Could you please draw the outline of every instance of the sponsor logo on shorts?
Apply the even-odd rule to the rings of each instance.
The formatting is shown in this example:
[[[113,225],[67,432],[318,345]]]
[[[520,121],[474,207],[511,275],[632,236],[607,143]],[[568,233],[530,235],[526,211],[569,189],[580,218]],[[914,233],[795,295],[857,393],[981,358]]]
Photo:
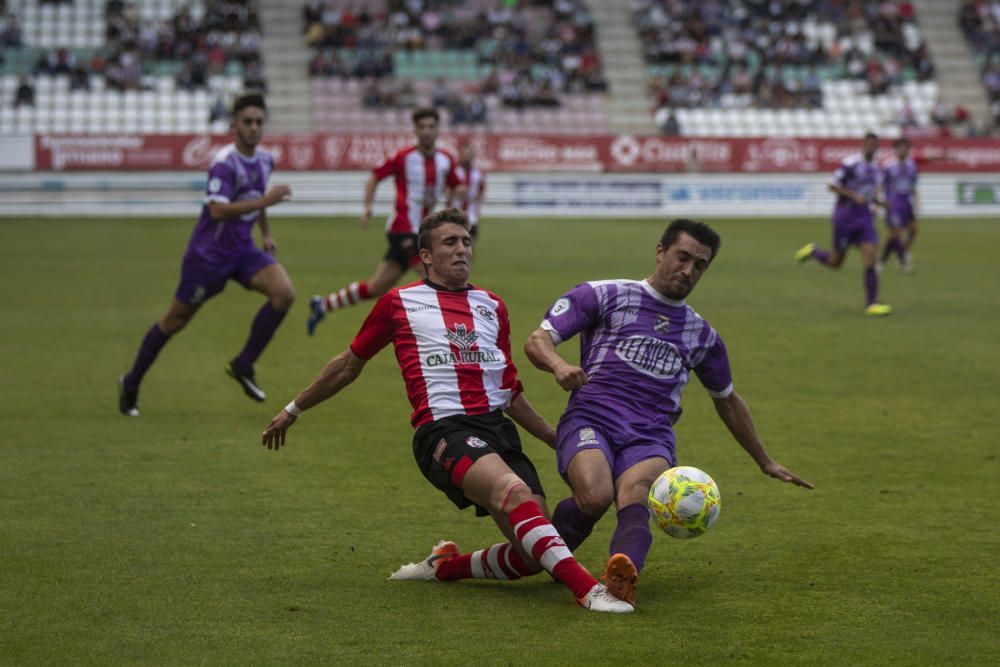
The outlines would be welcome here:
[[[481,439],[475,436],[468,436],[466,439],[466,444],[471,447],[476,448],[487,448],[487,443]]]
[[[558,316],[564,313],[569,311],[571,307],[571,302],[566,298],[559,298],[555,303],[551,309],[552,316]]]
[[[197,286],[191,298],[191,305],[199,305],[204,301],[206,292],[206,288],[203,286]]]
[[[432,456],[434,460],[440,462],[443,453],[447,446],[446,440],[442,438],[439,441],[436,446]]]
[[[578,434],[579,438],[577,445],[578,448],[594,445],[599,445],[600,443],[596,438],[594,430],[588,427],[580,429]]]

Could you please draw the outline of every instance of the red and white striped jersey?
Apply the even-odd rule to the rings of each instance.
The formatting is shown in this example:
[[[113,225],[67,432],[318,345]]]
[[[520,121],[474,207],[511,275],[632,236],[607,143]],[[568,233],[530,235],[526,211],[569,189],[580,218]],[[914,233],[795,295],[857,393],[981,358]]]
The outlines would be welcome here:
[[[396,188],[395,209],[386,222],[386,232],[416,234],[423,219],[432,212],[446,186],[454,187],[460,183],[454,170],[457,162],[449,152],[438,149],[429,157],[420,152],[415,145],[398,152],[373,170],[377,182],[394,175]]]
[[[413,411],[410,421],[414,427],[455,414],[475,415],[506,408],[523,390],[510,354],[510,329],[508,311],[503,301],[493,293],[473,286],[461,291],[452,291],[436,286],[426,280],[392,289],[378,300],[350,347],[354,354],[366,361],[392,341]]]
[[[481,210],[480,200],[485,190],[485,176],[481,169],[474,166],[469,170],[459,164],[455,169],[458,180],[468,188],[464,197],[452,197],[449,206],[466,212],[469,219],[470,225],[476,225],[479,221]]]

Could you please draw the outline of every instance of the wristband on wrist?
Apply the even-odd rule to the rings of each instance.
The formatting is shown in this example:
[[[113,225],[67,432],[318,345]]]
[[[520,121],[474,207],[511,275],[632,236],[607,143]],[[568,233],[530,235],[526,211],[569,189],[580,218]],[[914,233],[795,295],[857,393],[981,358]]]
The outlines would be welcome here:
[[[294,400],[293,400],[284,408],[286,412],[296,417],[300,415],[302,411],[296,404]]]

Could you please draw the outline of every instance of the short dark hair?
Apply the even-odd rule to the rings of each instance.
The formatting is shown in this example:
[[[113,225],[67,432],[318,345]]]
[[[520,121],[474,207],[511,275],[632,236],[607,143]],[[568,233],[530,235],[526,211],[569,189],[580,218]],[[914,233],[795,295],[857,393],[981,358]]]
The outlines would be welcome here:
[[[879,140],[879,136],[875,133],[870,131],[864,135],[863,139],[867,140],[868,139],[874,139]]]
[[[455,208],[451,208],[438,211],[428,216],[421,222],[418,233],[418,249],[431,249],[431,232],[435,229],[445,224],[457,224],[468,230],[471,228],[467,214],[460,210]]]
[[[674,244],[682,233],[686,233],[703,245],[708,246],[711,250],[710,261],[714,259],[721,246],[721,238],[714,230],[705,223],[689,219],[675,219],[668,226],[661,237],[660,243],[665,250]]]
[[[252,106],[260,108],[266,112],[266,106],[263,94],[252,92],[243,94],[236,98],[233,103],[232,114],[234,116],[244,109]]]
[[[908,138],[904,137],[898,137],[894,142],[894,146],[898,147],[903,146],[910,146],[911,144]]]
[[[426,118],[433,118],[436,124],[440,122],[440,117],[438,111],[432,107],[420,107],[415,110],[412,115],[412,121],[415,126],[420,120]]]

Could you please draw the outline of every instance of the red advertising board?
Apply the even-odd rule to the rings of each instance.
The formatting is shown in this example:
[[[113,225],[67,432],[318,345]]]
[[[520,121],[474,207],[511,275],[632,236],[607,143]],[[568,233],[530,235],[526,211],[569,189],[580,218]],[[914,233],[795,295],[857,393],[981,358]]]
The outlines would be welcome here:
[[[796,173],[833,171],[844,157],[859,150],[859,140],[775,138],[690,138],[624,135],[578,137],[554,135],[479,135],[468,138],[477,144],[480,165],[489,171],[680,172]],[[121,170],[201,170],[207,167],[214,152],[230,141],[227,136],[187,135],[37,135],[35,141],[37,171]],[[298,171],[367,170],[397,150],[413,143],[412,135],[404,133],[281,135],[267,137],[263,145],[275,154],[278,169]],[[914,141],[914,153],[925,172],[1000,172],[1000,142],[986,140],[926,139]],[[439,144],[454,151],[458,137],[445,134]],[[890,141],[884,141],[878,159],[889,158],[892,152]]]

